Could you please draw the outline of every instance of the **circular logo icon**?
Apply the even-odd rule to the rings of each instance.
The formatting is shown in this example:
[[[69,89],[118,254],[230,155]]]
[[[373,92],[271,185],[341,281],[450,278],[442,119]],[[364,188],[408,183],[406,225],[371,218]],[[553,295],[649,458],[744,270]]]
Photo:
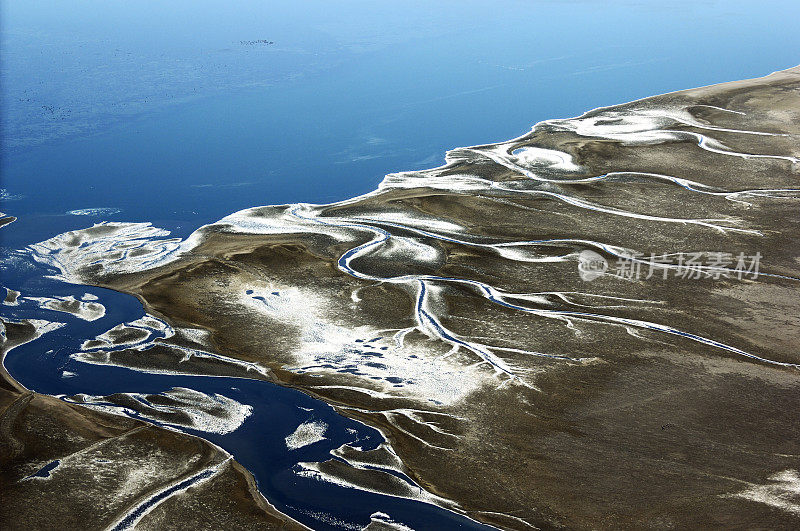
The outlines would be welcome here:
[[[581,279],[585,281],[591,281],[603,275],[608,268],[608,262],[603,256],[596,252],[591,250],[584,250],[580,252],[578,259],[578,269]]]

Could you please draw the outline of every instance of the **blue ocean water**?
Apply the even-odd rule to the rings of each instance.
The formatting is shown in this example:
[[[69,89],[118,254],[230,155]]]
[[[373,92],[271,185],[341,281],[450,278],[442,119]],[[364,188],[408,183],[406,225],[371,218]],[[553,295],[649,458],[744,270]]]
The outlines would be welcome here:
[[[19,219],[1,230],[2,285],[28,296],[96,294],[109,313],[92,324],[30,305],[0,308],[3,317],[60,320],[68,325],[12,352],[5,363],[12,375],[29,388],[50,394],[158,392],[178,386],[219,393],[254,406],[256,412],[238,431],[226,436],[199,434],[232,452],[255,476],[262,491],[277,507],[316,528],[366,524],[378,509],[416,529],[475,524],[429,505],[301,480],[290,471],[296,462],[327,459],[328,450],[361,437],[368,446],[382,440],[377,431],[337,415],[331,408],[296,391],[263,383],[229,379],[149,375],[120,368],[87,366],[68,359],[82,341],[144,313],[135,298],[101,289],[73,286],[44,278],[46,271],[12,252],[60,233],[102,221],[148,221],[181,237],[236,210],[262,204],[333,202],[373,190],[386,173],[440,165],[447,149],[502,140],[523,134],[538,120],[578,115],[591,108],[700,85],[764,75],[800,63],[796,27],[800,4],[792,1],[567,1],[427,2],[219,1],[110,3],[35,1],[0,3],[0,68],[2,104],[0,155],[1,210]],[[331,439],[292,453],[281,442],[301,421],[320,418],[331,426]],[[78,376],[61,378],[66,366]],[[311,514],[328,514],[327,524]]]

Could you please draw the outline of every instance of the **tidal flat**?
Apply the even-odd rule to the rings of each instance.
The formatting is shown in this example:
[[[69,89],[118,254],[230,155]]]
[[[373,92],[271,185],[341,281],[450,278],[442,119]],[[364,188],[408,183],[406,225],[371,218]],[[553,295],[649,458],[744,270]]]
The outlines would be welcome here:
[[[180,240],[147,223],[103,223],[32,245],[27,252],[64,281],[107,288],[137,296],[148,314],[144,321],[110,329],[69,355],[82,363],[128,367],[139,371],[261,379],[298,389],[333,406],[338,413],[378,429],[388,442],[370,450],[343,444],[326,461],[300,464],[300,477],[425,502],[500,528],[737,527],[795,527],[800,519],[799,371],[800,187],[800,66],[765,77],[682,91],[590,111],[576,118],[540,121],[528,134],[502,143],[452,149],[442,167],[387,175],[375,192],[337,203],[264,206],[236,212]],[[125,406],[151,419],[163,419],[166,406],[224,418],[223,429],[246,413],[239,403],[207,407],[189,390],[177,388],[168,397],[112,396],[41,397],[80,413],[127,424],[132,420],[86,408]],[[589,279],[581,269],[587,251],[608,267]],[[748,257],[744,275],[736,257]],[[184,412],[183,425],[199,418]],[[691,269],[683,258],[696,257]]]
[[[203,439],[116,414],[84,408],[51,396],[31,392],[13,380],[3,368],[0,377],[0,522],[5,529],[162,529],[182,525],[194,528],[254,529],[259,528],[307,529],[297,522],[277,511],[258,491],[251,475],[225,451]],[[22,321],[3,323],[0,361],[11,350],[58,328],[59,323]]]

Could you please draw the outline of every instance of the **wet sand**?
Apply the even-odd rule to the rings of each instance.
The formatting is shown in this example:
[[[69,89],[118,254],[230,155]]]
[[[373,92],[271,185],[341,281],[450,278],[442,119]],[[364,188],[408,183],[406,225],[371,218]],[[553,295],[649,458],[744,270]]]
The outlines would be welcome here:
[[[307,476],[401,496],[409,495],[389,469],[407,474],[426,490],[414,496],[500,527],[794,527],[800,518],[799,370],[800,202],[800,68],[760,78],[678,92],[595,110],[576,118],[541,122],[528,134],[504,143],[455,149],[441,168],[388,175],[375,192],[336,204],[258,207],[235,213],[181,241],[147,224],[104,224],[58,236],[31,248],[34,258],[57,269],[65,280],[112,288],[138,296],[149,313],[182,333],[151,340],[158,348],[104,349],[101,338],[74,356],[82,361],[180,373],[246,375],[296,387],[335,406],[339,412],[381,429],[392,446],[377,453],[343,446],[340,460],[309,464]],[[610,268],[589,282],[581,278],[578,265],[589,250]],[[760,256],[758,276],[742,274],[735,260]],[[693,252],[699,261],[690,270],[682,260]],[[219,357],[185,355],[188,347]],[[667,257],[650,270],[649,256]],[[125,342],[121,330],[105,339]],[[376,462],[384,471],[364,467]]]

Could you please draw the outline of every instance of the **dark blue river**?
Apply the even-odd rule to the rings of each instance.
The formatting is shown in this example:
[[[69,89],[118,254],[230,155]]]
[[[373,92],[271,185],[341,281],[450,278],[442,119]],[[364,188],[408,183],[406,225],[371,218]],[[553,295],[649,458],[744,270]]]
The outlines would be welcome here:
[[[448,528],[471,529],[487,528],[468,519],[426,503],[356,490],[297,475],[293,468],[300,462],[324,461],[332,457],[330,452],[344,444],[354,443],[365,450],[373,449],[385,440],[377,430],[339,415],[328,405],[298,391],[262,381],[239,378],[187,376],[144,373],[120,367],[87,364],[70,359],[70,354],[79,351],[84,340],[93,338],[120,323],[133,321],[145,315],[142,306],[134,297],[101,288],[72,285],[44,278],[47,271],[25,264],[17,269],[9,268],[24,292],[31,296],[72,295],[78,298],[89,292],[108,308],[105,316],[91,323],[62,312],[36,309],[34,304],[24,301],[17,307],[4,307],[1,314],[6,318],[17,319],[31,316],[67,324],[11,351],[6,358],[5,366],[18,381],[39,392],[67,396],[82,393],[101,396],[120,392],[159,393],[178,387],[190,388],[211,395],[218,394],[253,407],[253,413],[236,431],[226,434],[182,430],[202,437],[226,449],[255,476],[260,490],[280,510],[315,529],[359,528],[368,523],[372,514],[379,511],[415,529],[437,529]],[[307,421],[320,421],[326,424],[325,439],[294,450],[288,450],[285,440],[300,424]]]

